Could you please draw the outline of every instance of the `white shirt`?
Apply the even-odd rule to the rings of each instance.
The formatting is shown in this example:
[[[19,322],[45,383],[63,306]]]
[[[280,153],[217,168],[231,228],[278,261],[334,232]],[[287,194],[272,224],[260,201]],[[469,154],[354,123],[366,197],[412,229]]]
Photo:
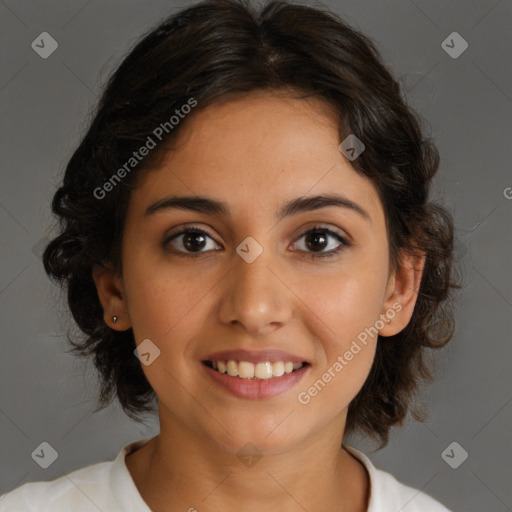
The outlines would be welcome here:
[[[48,482],[29,482],[21,485],[0,497],[0,512],[99,512],[152,512],[141,496],[125,464],[125,455],[147,443],[151,438],[133,441],[121,449],[114,460],[90,465]],[[401,483],[390,474],[376,468],[367,456],[352,447],[345,446],[366,468],[370,477],[370,502],[367,512],[450,512],[447,508],[424,493]]]

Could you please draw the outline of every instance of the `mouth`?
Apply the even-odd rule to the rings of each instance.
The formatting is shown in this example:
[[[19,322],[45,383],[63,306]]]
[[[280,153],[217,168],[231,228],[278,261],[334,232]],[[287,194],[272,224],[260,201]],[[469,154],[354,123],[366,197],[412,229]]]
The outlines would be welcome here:
[[[269,347],[261,350],[234,349],[219,351],[203,356],[200,361],[210,383],[214,385],[214,389],[226,391],[238,398],[255,400],[272,398],[291,390],[309,373],[312,363],[306,360],[304,356]]]
[[[256,400],[272,398],[291,390],[304,378],[311,366],[309,363],[302,363],[286,361],[272,361],[250,362],[242,360],[229,359],[225,360],[214,359],[202,361],[202,366],[210,380],[216,387],[215,389],[223,390],[238,398]]]
[[[201,361],[204,365],[221,374],[226,374],[232,377],[245,380],[274,380],[295,372],[306,366],[311,366],[306,362],[298,362],[278,360],[276,361],[261,361],[255,363],[248,361],[229,359],[231,360],[209,360]]]

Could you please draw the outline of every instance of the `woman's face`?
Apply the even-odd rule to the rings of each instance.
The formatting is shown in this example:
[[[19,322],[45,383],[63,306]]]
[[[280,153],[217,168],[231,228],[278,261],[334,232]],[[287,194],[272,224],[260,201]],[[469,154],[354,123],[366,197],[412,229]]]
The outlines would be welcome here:
[[[372,366],[377,339],[375,328],[389,336],[404,327],[393,295],[394,277],[389,272],[388,245],[383,208],[373,183],[355,172],[338,147],[340,143],[336,121],[319,100],[296,100],[268,93],[255,94],[197,111],[187,119],[175,150],[167,154],[161,166],[146,172],[140,185],[131,195],[123,241],[123,275],[120,284],[128,323],[147,362],[141,366],[159,399],[161,421],[172,421],[234,453],[250,441],[262,452],[280,452],[334,427],[342,434],[348,405],[361,388]],[[219,372],[204,363],[215,359],[247,362],[227,365],[231,373],[267,375],[269,364],[277,375],[284,371],[281,362],[308,362],[298,372],[265,379],[244,379]],[[162,201],[200,195],[205,201],[177,208]],[[338,197],[341,202],[337,205],[307,199],[319,196]],[[213,207],[206,200],[222,204],[225,211]],[[187,227],[189,234],[176,235]]]

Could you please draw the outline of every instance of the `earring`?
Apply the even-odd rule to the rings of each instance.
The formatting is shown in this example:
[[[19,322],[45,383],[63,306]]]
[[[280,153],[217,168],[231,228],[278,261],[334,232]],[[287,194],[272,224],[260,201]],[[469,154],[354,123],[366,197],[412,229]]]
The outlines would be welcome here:
[[[113,316],[112,319],[112,320],[114,324],[116,323],[118,318],[117,316]]]

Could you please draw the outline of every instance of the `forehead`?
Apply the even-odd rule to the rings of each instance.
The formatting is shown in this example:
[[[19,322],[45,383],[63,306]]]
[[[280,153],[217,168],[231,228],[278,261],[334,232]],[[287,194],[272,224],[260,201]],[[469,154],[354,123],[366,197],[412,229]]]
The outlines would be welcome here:
[[[265,92],[257,92],[235,99],[213,104],[190,115],[186,120],[172,149],[160,161],[157,168],[145,171],[137,189],[133,193],[134,208],[141,210],[166,195],[197,195],[214,197],[232,206],[234,216],[255,215],[261,211],[276,212],[284,201],[300,196],[339,193],[364,207],[374,219],[384,216],[376,188],[370,180],[357,173],[339,150],[339,120],[326,102],[317,98],[295,99],[288,95]]]

